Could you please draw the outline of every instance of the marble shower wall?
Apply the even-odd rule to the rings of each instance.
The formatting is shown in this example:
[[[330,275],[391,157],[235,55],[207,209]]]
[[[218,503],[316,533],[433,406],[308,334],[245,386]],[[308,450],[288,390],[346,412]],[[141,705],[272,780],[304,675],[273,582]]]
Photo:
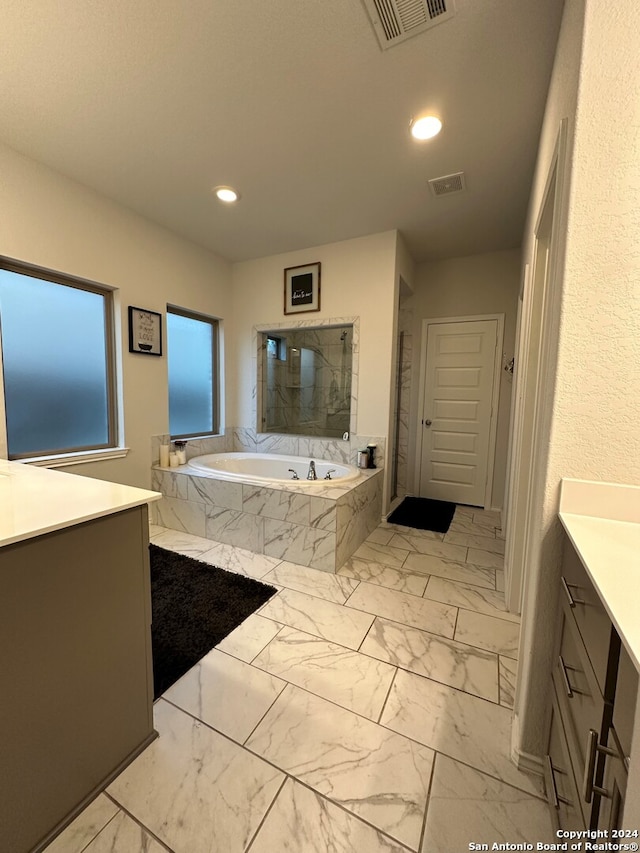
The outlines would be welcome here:
[[[396,481],[395,493],[398,498],[403,498],[407,495],[408,487],[408,470],[407,465],[409,438],[409,416],[412,382],[413,330],[413,316],[411,304],[412,295],[401,294],[399,303],[398,324],[398,335],[402,340],[402,346],[398,346],[395,376],[398,377],[399,385],[397,397],[395,449]]]
[[[276,341],[271,350],[266,343],[267,333],[260,333],[259,383],[258,406],[265,432],[339,437],[350,428],[350,409],[352,366],[352,344],[353,330],[351,326],[306,329],[271,330],[269,337]]]
[[[163,493],[163,498],[153,504],[153,516],[156,523],[162,526],[238,547],[260,554],[329,572],[335,572],[379,524],[382,511],[382,473],[378,471],[364,471],[357,481],[340,485],[338,481],[309,487],[292,482],[278,483],[270,481],[260,486],[193,475],[185,465],[172,469],[154,468],[152,472],[152,488]]]

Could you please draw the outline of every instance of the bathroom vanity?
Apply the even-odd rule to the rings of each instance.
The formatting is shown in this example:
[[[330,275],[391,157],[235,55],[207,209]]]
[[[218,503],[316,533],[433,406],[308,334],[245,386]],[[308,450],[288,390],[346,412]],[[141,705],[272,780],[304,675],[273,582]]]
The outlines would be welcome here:
[[[41,850],[84,805],[155,737],[152,720],[151,611],[149,572],[147,503],[161,497],[153,492],[12,462],[0,461],[0,666],[2,693],[0,704],[0,849],[18,853]]]
[[[561,618],[557,657],[553,666],[551,723],[545,771],[547,794],[557,826],[563,829],[605,829],[605,839],[615,842],[614,832],[622,827],[628,830],[640,830],[640,704],[638,700],[640,656],[640,488],[563,479],[559,515],[566,534],[561,579]]]

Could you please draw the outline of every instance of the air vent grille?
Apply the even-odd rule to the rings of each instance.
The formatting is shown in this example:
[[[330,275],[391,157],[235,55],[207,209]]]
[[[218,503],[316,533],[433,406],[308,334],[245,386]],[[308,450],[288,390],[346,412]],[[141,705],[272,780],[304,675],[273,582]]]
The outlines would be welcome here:
[[[461,192],[466,189],[464,176],[464,172],[459,172],[437,178],[428,180],[429,185],[434,195],[438,197],[444,195]]]
[[[363,0],[366,9],[373,25],[381,47],[385,49],[425,30],[453,16],[454,12],[453,0]]]

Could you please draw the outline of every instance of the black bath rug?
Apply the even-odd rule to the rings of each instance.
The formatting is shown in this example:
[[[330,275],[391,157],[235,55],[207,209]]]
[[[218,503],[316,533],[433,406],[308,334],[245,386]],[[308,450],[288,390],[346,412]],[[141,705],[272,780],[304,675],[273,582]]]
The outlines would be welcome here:
[[[150,544],[152,611],[152,638],[154,693],[155,700],[246,618],[268,600],[276,592],[275,588],[254,580]]]
[[[455,503],[416,497],[406,497],[386,520],[390,523],[426,530],[443,533],[447,533],[456,508]]]

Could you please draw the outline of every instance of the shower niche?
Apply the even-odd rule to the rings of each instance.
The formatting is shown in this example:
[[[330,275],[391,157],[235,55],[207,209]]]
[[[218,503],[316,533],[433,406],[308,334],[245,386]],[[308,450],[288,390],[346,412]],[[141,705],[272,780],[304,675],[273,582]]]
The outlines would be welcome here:
[[[259,375],[258,380],[258,432],[339,438],[351,430],[351,414],[353,363],[353,325],[346,325],[275,329],[258,332]]]

